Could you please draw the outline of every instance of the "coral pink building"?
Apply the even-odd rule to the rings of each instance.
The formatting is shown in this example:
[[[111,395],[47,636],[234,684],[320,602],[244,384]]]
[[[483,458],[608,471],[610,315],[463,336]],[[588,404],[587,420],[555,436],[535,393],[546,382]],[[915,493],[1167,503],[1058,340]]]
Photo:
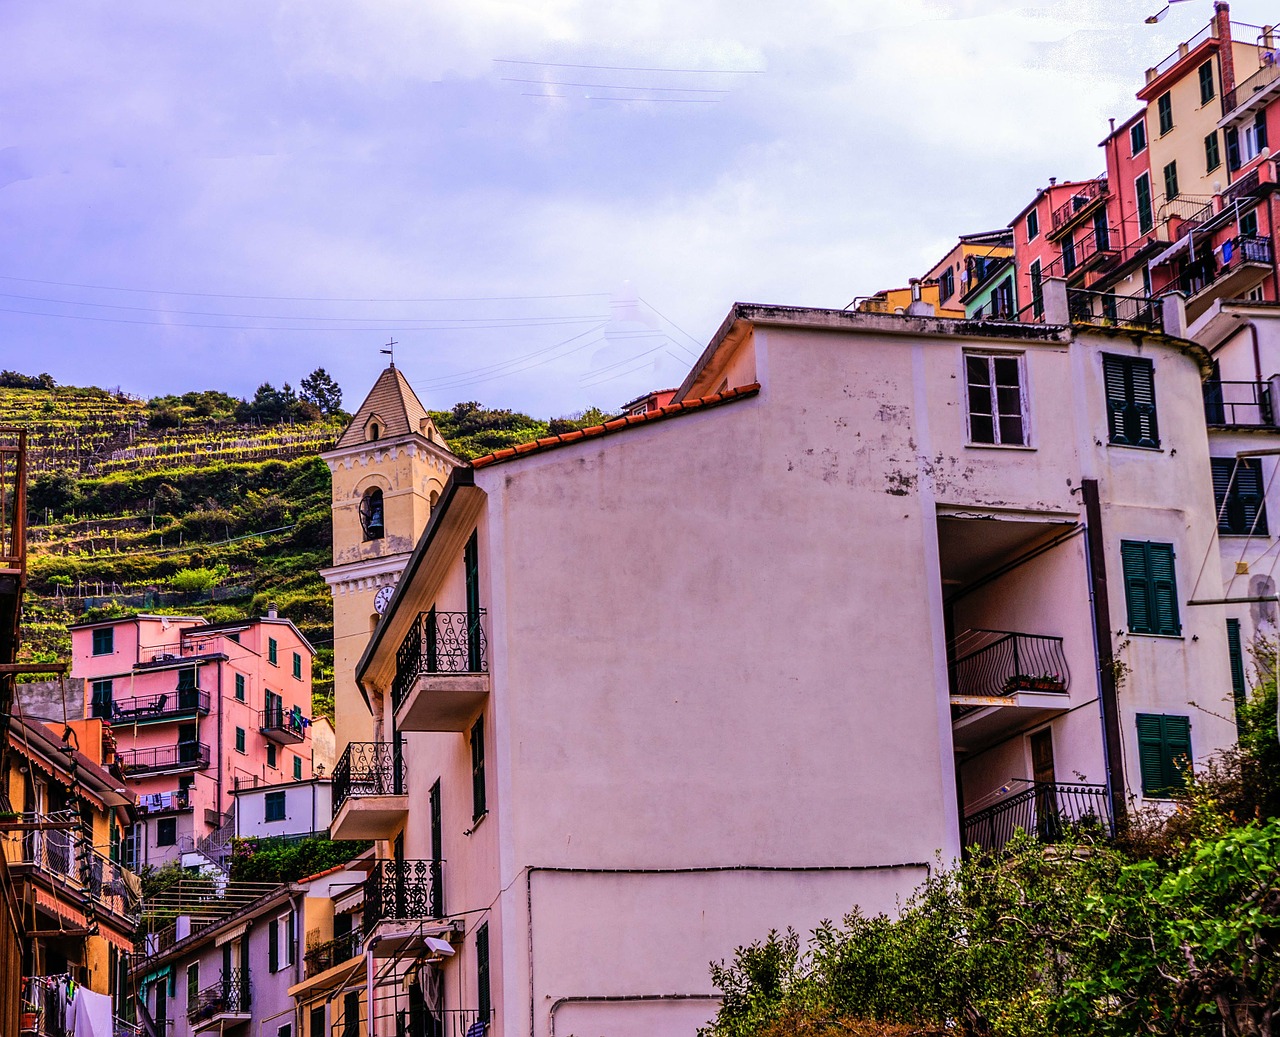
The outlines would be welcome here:
[[[140,819],[132,841],[132,863],[158,865],[198,852],[217,860],[234,817],[234,788],[247,786],[284,784],[312,777],[312,745],[310,735],[312,648],[293,623],[270,612],[267,617],[211,625],[202,618],[144,615],[77,626],[72,629],[73,673],[85,680],[86,714],[110,722],[128,787],[138,795]]]

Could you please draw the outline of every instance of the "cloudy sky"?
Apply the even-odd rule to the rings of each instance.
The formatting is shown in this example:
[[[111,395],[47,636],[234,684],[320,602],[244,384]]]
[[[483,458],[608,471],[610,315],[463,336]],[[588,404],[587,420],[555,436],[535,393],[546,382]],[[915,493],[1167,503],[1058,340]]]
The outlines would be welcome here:
[[[385,360],[377,349],[394,337],[396,358],[430,408],[470,399],[547,416],[616,405],[647,389],[677,383],[735,300],[836,307],[925,270],[961,233],[1002,227],[1048,177],[1083,178],[1100,172],[1107,118],[1131,115],[1144,71],[1210,19],[1210,0],[1176,2],[1157,26],[1142,24],[1159,0],[986,0],[772,0],[540,0],[217,0],[206,3],[6,1],[0,16],[0,366],[149,395],[209,387],[249,395],[261,381],[294,383],[318,365],[338,377],[355,407]],[[1237,0],[1232,18],[1255,24],[1280,17],[1260,0]]]

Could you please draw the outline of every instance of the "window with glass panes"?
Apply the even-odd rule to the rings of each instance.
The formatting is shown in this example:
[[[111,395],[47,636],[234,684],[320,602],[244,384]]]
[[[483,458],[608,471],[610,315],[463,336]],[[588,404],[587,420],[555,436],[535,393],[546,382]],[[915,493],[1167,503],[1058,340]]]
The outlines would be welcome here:
[[[1175,555],[1171,544],[1153,542],[1121,541],[1121,559],[1125,590],[1128,628],[1130,633],[1177,636],[1181,633],[1175,574]]]
[[[114,628],[101,628],[93,630],[92,637],[92,654],[96,656],[108,654],[112,654],[114,650]]]
[[[966,393],[970,442],[997,445],[1025,445],[1027,440],[1025,399],[1023,389],[1022,356],[1014,354],[965,353]]]

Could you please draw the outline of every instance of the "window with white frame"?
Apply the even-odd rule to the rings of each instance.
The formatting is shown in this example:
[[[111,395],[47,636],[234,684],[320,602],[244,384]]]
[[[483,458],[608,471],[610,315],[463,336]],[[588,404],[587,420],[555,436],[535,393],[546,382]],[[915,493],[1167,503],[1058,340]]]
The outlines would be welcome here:
[[[1028,429],[1022,354],[965,352],[964,356],[969,438],[971,443],[980,444],[1018,446],[1027,445]]]

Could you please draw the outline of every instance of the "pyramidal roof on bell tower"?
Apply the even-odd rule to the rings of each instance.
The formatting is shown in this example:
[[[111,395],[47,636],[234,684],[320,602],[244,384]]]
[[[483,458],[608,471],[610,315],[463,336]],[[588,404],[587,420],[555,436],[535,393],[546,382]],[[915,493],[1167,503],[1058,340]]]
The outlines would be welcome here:
[[[366,429],[371,419],[378,418],[380,425],[378,440],[392,440],[412,433],[430,437],[429,430],[435,428],[425,409],[402,373],[392,363],[381,373],[368,395],[335,445],[335,450],[367,442]]]

